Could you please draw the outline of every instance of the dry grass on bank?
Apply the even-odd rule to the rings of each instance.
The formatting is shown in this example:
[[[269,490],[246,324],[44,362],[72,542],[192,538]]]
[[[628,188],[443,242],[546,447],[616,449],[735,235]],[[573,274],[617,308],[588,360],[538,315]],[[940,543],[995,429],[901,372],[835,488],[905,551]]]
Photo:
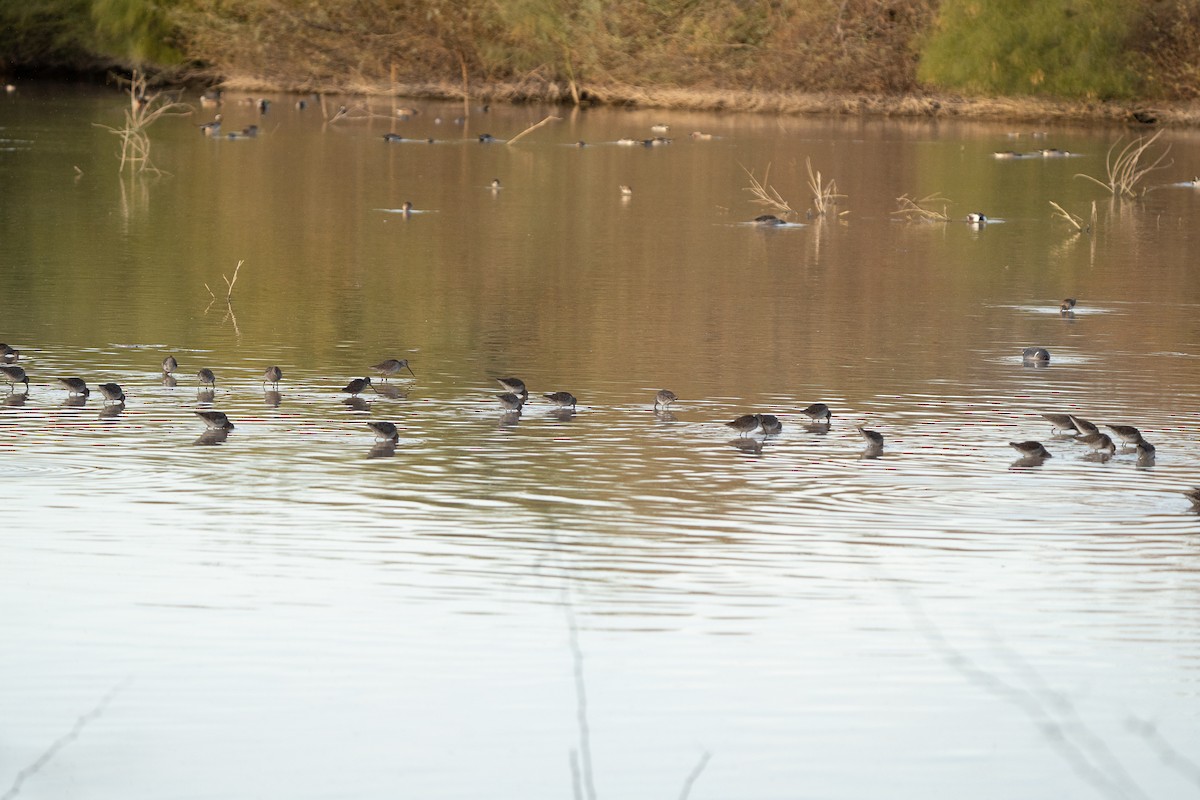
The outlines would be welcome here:
[[[1143,103],[1124,101],[1059,101],[1043,98],[978,98],[933,94],[875,95],[852,93],[818,93],[605,85],[586,87],[590,102],[603,105],[706,111],[715,110],[793,114],[827,114],[1024,121],[1096,121],[1140,124],[1133,115],[1150,114],[1158,124],[1200,127],[1200,101]],[[462,100],[462,87],[451,83],[373,83],[361,80],[315,84],[311,81],[277,82],[251,76],[233,75],[219,84],[229,90],[257,92],[278,91]],[[498,83],[471,87],[471,99],[482,102],[530,102],[571,103],[571,95],[566,86],[532,81],[521,83]]]

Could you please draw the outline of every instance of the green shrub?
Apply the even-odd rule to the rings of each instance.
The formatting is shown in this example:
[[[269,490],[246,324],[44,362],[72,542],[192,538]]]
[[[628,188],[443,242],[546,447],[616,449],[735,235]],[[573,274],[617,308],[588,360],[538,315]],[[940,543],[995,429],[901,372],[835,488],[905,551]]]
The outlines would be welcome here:
[[[11,64],[48,66],[87,69],[116,64],[124,66],[165,65],[178,62],[180,55],[170,44],[174,31],[159,0],[24,0],[20,2],[0,2],[0,58]]]
[[[1106,99],[1133,96],[1139,83],[1126,45],[1140,5],[1123,0],[944,0],[933,29],[923,45],[917,75],[922,81],[939,87],[983,94],[1035,94]]]

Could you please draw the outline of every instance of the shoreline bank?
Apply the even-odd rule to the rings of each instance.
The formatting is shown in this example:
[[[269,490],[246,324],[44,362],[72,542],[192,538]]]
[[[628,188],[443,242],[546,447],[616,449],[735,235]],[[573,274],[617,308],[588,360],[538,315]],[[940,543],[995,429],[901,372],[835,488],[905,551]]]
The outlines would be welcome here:
[[[1077,101],[1027,97],[966,97],[961,95],[930,93],[895,95],[820,92],[816,93],[611,85],[578,88],[581,105],[788,114],[817,114],[1039,122],[1057,121],[1119,123],[1148,128],[1160,125],[1200,127],[1200,101]],[[570,87],[552,83],[524,84],[497,83],[467,88],[449,83],[369,83],[350,81],[339,83],[282,82],[247,76],[230,76],[214,84],[230,91],[311,93],[462,101],[465,94],[470,102],[545,103],[572,106],[576,100]]]

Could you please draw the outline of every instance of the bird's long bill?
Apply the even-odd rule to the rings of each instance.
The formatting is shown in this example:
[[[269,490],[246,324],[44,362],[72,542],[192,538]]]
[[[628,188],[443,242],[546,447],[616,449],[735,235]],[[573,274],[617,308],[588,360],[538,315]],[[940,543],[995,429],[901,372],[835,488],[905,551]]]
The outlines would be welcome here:
[[[411,367],[406,364],[405,363],[405,368],[409,371],[411,376],[412,375],[415,379],[415,374],[411,369]]]

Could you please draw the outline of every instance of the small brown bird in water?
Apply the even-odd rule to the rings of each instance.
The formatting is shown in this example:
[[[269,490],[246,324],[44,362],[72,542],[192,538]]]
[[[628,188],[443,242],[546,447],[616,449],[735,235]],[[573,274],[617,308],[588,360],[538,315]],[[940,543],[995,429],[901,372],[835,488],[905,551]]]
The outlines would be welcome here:
[[[98,386],[98,389],[107,401],[124,404],[126,396],[119,384],[113,383],[103,383]]]
[[[1083,435],[1087,435],[1099,433],[1098,426],[1087,420],[1071,414],[1071,420],[1075,428]]]
[[[277,390],[279,382],[282,378],[282,370],[277,366],[274,365],[267,368],[264,373],[263,387],[269,384],[273,385]]]
[[[380,373],[381,376],[385,381],[387,376],[399,374],[401,371],[406,370],[415,378],[415,374],[411,369],[407,360],[388,359],[370,367],[373,370]]]
[[[24,383],[26,393],[28,393],[29,385],[29,381],[24,369],[18,366],[0,365],[0,373],[5,381],[9,383],[10,387],[10,391],[15,390],[15,383]]]
[[[777,435],[781,433],[783,428],[782,423],[777,416],[770,414],[757,414],[762,432],[766,435]]]
[[[813,422],[829,424],[832,416],[830,408],[825,403],[815,403],[800,411],[801,413],[809,417]]]
[[[1028,347],[1023,350],[1023,360],[1027,362],[1046,363],[1050,361],[1050,352],[1044,348],[1038,347]]]
[[[862,425],[855,426],[866,442],[868,447],[875,448],[882,448],[884,444],[884,438],[882,434],[876,431],[865,429]]]
[[[232,430],[235,426],[229,420],[227,416],[224,412],[216,411],[196,411],[195,414],[211,429]]]
[[[656,393],[654,406],[656,410],[660,407],[664,410],[671,404],[678,399],[676,394],[670,390],[662,389]]]
[[[1009,442],[1010,446],[1017,450],[1023,457],[1030,458],[1050,458],[1052,455],[1040,442],[1031,440],[1022,442]]]
[[[369,421],[365,424],[372,429],[376,435],[377,440],[385,440],[398,441],[398,430],[395,424],[389,421]]]
[[[526,394],[519,394],[512,392],[506,392],[496,396],[505,412],[519,412],[522,410],[527,398]]]
[[[91,393],[84,380],[76,377],[70,377],[66,378],[57,378],[58,382],[67,389],[70,395],[79,395],[86,398]]]
[[[162,362],[162,373],[169,376],[173,372],[178,369],[178,363],[175,357],[171,355],[167,355]]]
[[[1097,452],[1105,452],[1111,455],[1116,452],[1116,448],[1110,437],[1105,434],[1097,432],[1098,433],[1090,433],[1079,437],[1078,441],[1083,442]]]
[[[1104,425],[1111,430],[1119,439],[1128,444],[1137,444],[1144,439],[1139,429],[1135,427],[1126,425],[1110,425]]]
[[[202,385],[206,385],[215,389],[215,374],[211,369],[205,368],[201,368],[197,373],[197,378]]]
[[[543,394],[545,398],[561,408],[569,407],[573,409],[576,407],[577,399],[571,393],[564,391],[559,391],[551,393]]]
[[[1070,414],[1050,413],[1042,413],[1041,416],[1052,424],[1052,433],[1056,433],[1061,431],[1075,433],[1077,430]]]
[[[513,377],[499,378],[497,380],[505,390],[507,392],[527,396],[528,394],[525,383],[521,379]]]
[[[371,381],[369,377],[354,378],[344,387],[342,391],[356,397],[367,388],[371,386]]]
[[[739,434],[739,436],[748,437],[761,430],[762,426],[759,415],[753,414],[745,414],[730,422],[723,423],[731,428]]]
[[[1077,303],[1076,298],[1065,298],[1060,305],[1060,313],[1066,314],[1072,312]]]

